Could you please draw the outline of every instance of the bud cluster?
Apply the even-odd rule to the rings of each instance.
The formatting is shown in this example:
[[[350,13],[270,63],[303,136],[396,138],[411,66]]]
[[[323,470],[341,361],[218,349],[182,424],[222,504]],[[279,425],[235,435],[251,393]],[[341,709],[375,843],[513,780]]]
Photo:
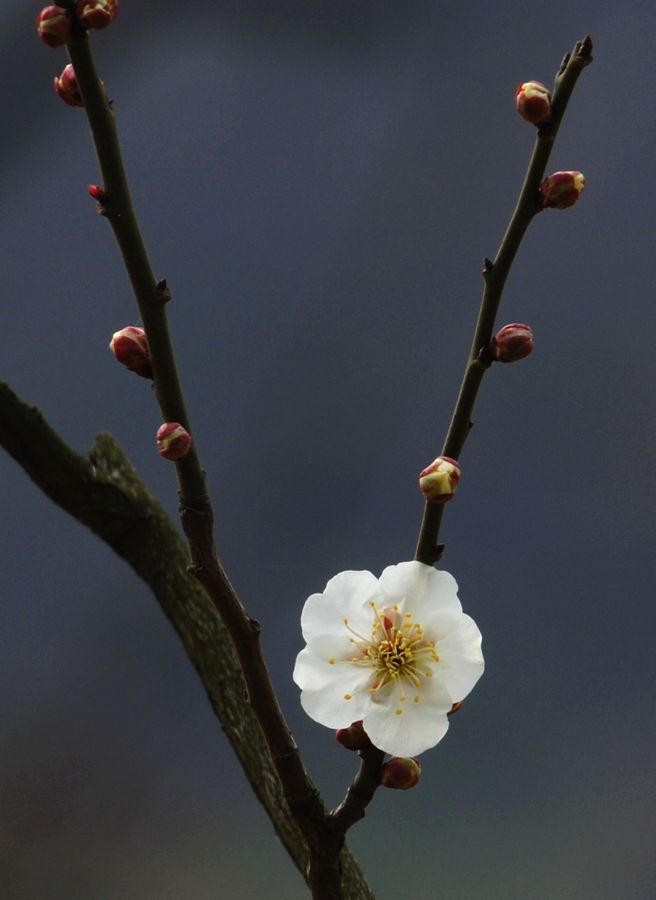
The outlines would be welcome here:
[[[69,42],[71,38],[73,25],[73,17],[70,11],[62,6],[50,5],[43,8],[36,17],[37,34],[43,43],[54,48],[62,46]],[[76,0],[74,17],[83,29],[103,29],[112,23],[117,15],[119,7],[119,0]]]

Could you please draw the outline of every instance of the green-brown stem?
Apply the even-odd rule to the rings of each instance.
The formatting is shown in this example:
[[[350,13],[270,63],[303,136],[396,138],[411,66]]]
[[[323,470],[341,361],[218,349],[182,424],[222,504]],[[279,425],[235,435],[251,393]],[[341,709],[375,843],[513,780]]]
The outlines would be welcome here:
[[[338,900],[341,896],[340,854],[342,842],[334,833],[323,805],[302,764],[298,750],[279,707],[261,650],[258,623],[249,618],[218,560],[213,537],[213,515],[196,446],[192,445],[190,452],[176,464],[180,494],[182,523],[189,542],[193,572],[216,607],[233,641],[244,675],[250,703],[266,739],[291,813],[308,842],[309,862],[306,878],[314,897],[320,900]],[[148,341],[154,374],[155,389],[164,420],[179,422],[192,434],[176,364],[166,314],[166,301],[170,297],[164,283],[155,279],[132,204],[111,105],[99,78],[86,34],[80,33],[67,46],[89,121],[104,182],[104,212],[113,229],[133,288]]]
[[[331,816],[335,830],[339,835],[344,835],[346,831],[365,816],[366,808],[373,798],[374,794],[380,783],[380,774],[385,754],[372,745],[360,751],[361,763],[358,771],[346,794],[345,798],[333,812]]]
[[[556,77],[552,97],[552,115],[550,121],[539,128],[534,148],[517,204],[494,260],[486,260],[483,272],[485,285],[474,336],[459,393],[441,454],[455,459],[459,458],[472,425],[472,414],[482,379],[491,361],[488,351],[504,287],[513,262],[522,240],[533,218],[542,209],[539,198],[539,189],[554,142],[568,102],[580,73],[592,60],[592,43],[589,36],[576,44],[572,52],[566,56]],[[432,566],[441,556],[438,540],[444,505],[426,502],[416,550],[415,559]]]

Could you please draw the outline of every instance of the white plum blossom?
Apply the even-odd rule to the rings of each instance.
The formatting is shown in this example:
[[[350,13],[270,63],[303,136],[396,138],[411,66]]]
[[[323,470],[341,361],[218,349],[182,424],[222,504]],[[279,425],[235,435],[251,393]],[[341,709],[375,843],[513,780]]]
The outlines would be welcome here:
[[[450,574],[414,560],[387,567],[378,579],[368,571],[344,571],[329,580],[323,593],[312,594],[306,601],[301,616],[302,633],[307,645],[298,655],[293,676],[301,691],[301,705],[311,718],[329,728],[340,729],[360,720],[373,745],[394,756],[413,757],[440,742],[449,727],[447,715],[454,703],[464,700],[484,671],[480,632],[473,619],[463,613],[457,594],[457,583]]]

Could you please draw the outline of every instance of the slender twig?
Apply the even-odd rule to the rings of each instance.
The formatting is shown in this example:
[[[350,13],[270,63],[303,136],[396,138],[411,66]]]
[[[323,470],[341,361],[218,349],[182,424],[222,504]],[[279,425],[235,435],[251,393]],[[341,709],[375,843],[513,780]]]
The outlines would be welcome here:
[[[556,76],[552,97],[551,120],[539,128],[534,148],[517,204],[494,260],[486,259],[483,271],[484,290],[475,332],[459,393],[441,454],[455,459],[459,458],[472,425],[472,414],[482,379],[491,362],[488,350],[493,334],[494,325],[507,277],[521,242],[532,220],[542,208],[539,201],[539,189],[554,142],[568,102],[580,73],[592,60],[592,41],[589,36],[576,44],[572,52],[566,56]],[[426,502],[415,557],[420,561],[432,566],[441,556],[438,540],[444,505]]]
[[[363,818],[366,813],[366,808],[373,798],[374,794],[380,783],[380,774],[385,754],[376,748],[371,746],[360,751],[361,762],[360,767],[343,800],[331,815],[334,830],[343,836],[349,828]]]
[[[334,838],[324,807],[302,764],[299,753],[279,706],[265,664],[259,640],[259,625],[247,615],[218,560],[213,537],[213,514],[196,448],[193,444],[191,452],[177,463],[182,523],[188,539],[193,563],[192,570],[216,607],[233,641],[244,675],[251,705],[266,738],[291,812],[307,839],[310,857],[307,879],[315,898],[330,900],[340,897],[340,841]],[[156,393],[165,421],[178,421],[192,434],[167,323],[165,302],[171,297],[164,283],[156,280],[145,247],[131,200],[111,105],[97,73],[87,36],[79,33],[67,46],[89,121],[104,181],[104,211],[113,229],[131,281],[148,341],[153,367]]]

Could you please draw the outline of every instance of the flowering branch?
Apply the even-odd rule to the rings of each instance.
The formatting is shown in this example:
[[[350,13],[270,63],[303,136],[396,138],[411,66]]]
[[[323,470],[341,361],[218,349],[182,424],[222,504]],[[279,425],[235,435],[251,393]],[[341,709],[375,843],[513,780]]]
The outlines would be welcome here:
[[[490,349],[495,321],[507,277],[521,242],[533,218],[544,208],[540,194],[540,187],[557,133],[576,82],[583,69],[592,62],[592,40],[587,36],[566,55],[556,76],[551,103],[551,118],[538,126],[537,138],[517,204],[494,260],[486,259],[483,270],[485,286],[474,336],[459,393],[443,447],[442,456],[455,460],[459,458],[472,425],[472,413],[482,380],[493,359]],[[432,565],[440,558],[443,548],[437,545],[444,504],[426,501],[415,557],[419,561]]]
[[[307,880],[315,897],[330,900],[341,896],[340,853],[342,842],[334,838],[324,807],[302,764],[299,753],[280,708],[265,664],[259,640],[260,625],[248,616],[219,562],[213,538],[213,514],[196,448],[193,443],[185,456],[176,462],[180,494],[182,524],[188,539],[192,560],[191,570],[215,605],[233,641],[244,675],[250,704],[263,731],[291,813],[307,841],[309,852]],[[171,297],[165,282],[155,279],[131,201],[112,109],[96,70],[86,32],[74,29],[67,47],[79,89],[88,117],[104,181],[100,208],[111,224],[132,284],[147,338],[154,377],[156,395],[165,420],[181,424],[186,431],[191,431],[167,321],[165,305]]]
[[[183,527],[188,540],[192,565],[173,528],[111,439],[101,437],[88,460],[73,453],[36,413],[0,384],[0,440],[49,496],[104,538],[152,587],[187,648],[248,777],[317,900],[373,897],[343,843],[346,830],[361,819],[379,784],[402,791],[417,784],[422,768],[417,756],[440,741],[449,727],[448,719],[484,672],[480,630],[462,609],[453,577],[432,567],[442,552],[437,543],[444,503],[452,498],[460,477],[459,458],[472,425],[473,410],[483,376],[493,361],[511,362],[531,352],[533,334],[528,326],[513,322],[493,337],[494,324],[508,273],[530,221],[546,206],[570,206],[583,188],[583,175],[568,171],[541,181],[568,101],[580,72],[592,59],[590,38],[578,42],[557,73],[553,96],[536,81],[520,86],[517,104],[521,116],[539,127],[537,139],[517,204],[494,261],[485,259],[483,296],[470,354],[441,456],[421,473],[420,484],[427,498],[415,560],[387,567],[378,580],[370,572],[342,572],[306,601],[301,621],[307,645],[298,655],[294,672],[305,711],[326,726],[351,732],[339,742],[360,750],[361,766],[341,804],[330,815],[306,772],[277,700],[262,654],[259,623],[248,616],[220,563],[213,538],[213,514],[178,375],[165,307],[171,296],[165,281],[155,279],[130,197],[111,105],[96,71],[86,30],[106,27],[116,15],[119,0],[62,0],[63,6],[46,7],[36,20],[41,39],[50,46],[67,46],[72,63],[56,81],[56,91],[67,104],[86,108],[105,185],[89,189],[113,229],[133,288],[144,328],[128,327],[113,335],[112,349],[118,359],[142,377],[151,378],[165,422],[156,435],[160,454],[176,463]],[[172,547],[165,573],[160,565],[163,545]],[[358,725],[367,743],[354,744]],[[195,630],[197,615],[207,626],[202,633]]]

